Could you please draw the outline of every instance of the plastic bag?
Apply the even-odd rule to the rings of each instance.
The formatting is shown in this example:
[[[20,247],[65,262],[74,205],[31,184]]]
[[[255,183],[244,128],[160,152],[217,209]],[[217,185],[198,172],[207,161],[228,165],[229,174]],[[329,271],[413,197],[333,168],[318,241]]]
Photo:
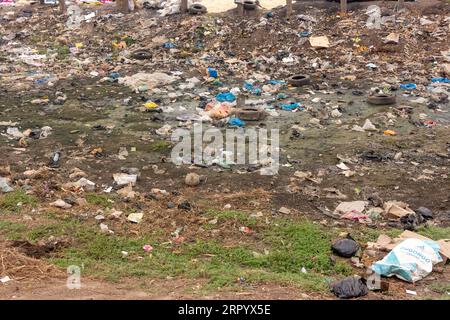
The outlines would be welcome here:
[[[331,290],[337,297],[342,298],[353,298],[368,295],[368,288],[359,277],[348,277],[338,282],[333,284]]]
[[[350,258],[351,257],[358,251],[360,247],[358,243],[349,237],[348,239],[341,239],[335,242],[332,246],[332,251],[338,255],[342,257]]]
[[[438,243],[430,240],[422,240],[411,238],[403,241],[399,244],[386,256],[381,260],[372,264],[372,270],[378,274],[389,277],[394,275],[403,280],[410,282],[415,282],[427,276],[432,270],[432,266],[442,261],[442,259],[439,253],[440,247]]]

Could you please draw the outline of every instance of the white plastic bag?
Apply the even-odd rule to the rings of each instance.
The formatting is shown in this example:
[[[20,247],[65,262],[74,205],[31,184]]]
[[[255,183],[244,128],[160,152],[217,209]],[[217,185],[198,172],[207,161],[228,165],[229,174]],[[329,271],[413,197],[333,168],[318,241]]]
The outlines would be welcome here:
[[[386,256],[381,260],[372,264],[372,270],[376,273],[388,277],[395,275],[399,278],[409,282],[415,282],[425,277],[432,272],[433,265],[443,261],[439,253],[440,247],[438,243],[430,240],[422,240],[411,238],[403,241],[399,244]]]

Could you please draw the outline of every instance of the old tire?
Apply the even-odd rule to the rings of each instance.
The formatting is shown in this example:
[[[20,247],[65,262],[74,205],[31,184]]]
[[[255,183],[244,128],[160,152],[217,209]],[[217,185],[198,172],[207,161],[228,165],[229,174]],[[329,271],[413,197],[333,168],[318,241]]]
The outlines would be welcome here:
[[[377,95],[372,95],[368,97],[368,103],[375,105],[388,105],[395,104],[396,102],[396,97],[395,95],[387,94],[375,94]]]
[[[257,7],[256,2],[252,0],[246,0],[242,3],[244,4],[244,9],[247,10],[255,10]]]
[[[142,60],[151,59],[152,57],[151,53],[146,50],[140,49],[133,52],[132,51],[131,57],[134,59],[138,60]]]
[[[310,82],[310,77],[307,75],[298,74],[290,77],[287,82],[291,85],[297,87],[309,84]]]
[[[261,120],[266,116],[265,112],[261,109],[255,108],[242,108],[244,109],[240,109],[236,110],[235,115],[240,119],[246,121],[257,121]]]
[[[197,3],[190,6],[189,11],[192,14],[203,14],[207,12],[207,8],[203,5]]]

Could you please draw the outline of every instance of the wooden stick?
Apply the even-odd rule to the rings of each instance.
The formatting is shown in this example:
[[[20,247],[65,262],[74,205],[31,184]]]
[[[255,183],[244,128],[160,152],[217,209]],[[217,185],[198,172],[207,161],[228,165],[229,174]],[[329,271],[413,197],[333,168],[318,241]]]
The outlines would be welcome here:
[[[291,0],[286,0],[287,11],[287,15],[288,19],[292,14],[293,8],[293,1]]]
[[[346,14],[347,12],[347,0],[342,0],[340,1],[341,13]]]
[[[67,11],[67,9],[66,0],[59,0],[60,6],[60,12],[61,14],[65,14]]]
[[[128,2],[128,0],[116,0],[116,8],[122,13],[126,14],[130,12]]]
[[[181,0],[181,13],[185,13],[188,12],[188,0]]]
[[[242,1],[237,3],[238,13],[239,16],[244,16],[244,5]]]

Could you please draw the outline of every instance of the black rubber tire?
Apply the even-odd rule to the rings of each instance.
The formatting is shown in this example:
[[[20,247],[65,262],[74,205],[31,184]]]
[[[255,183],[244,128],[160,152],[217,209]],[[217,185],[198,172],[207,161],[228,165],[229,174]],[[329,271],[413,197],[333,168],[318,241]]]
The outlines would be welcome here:
[[[196,3],[198,4],[192,4],[189,8],[189,12],[192,14],[203,14],[207,12],[207,8],[204,5],[200,4]]]
[[[297,74],[292,76],[287,80],[288,84],[289,84],[293,86],[298,87],[310,84],[310,77],[307,75],[299,74]]]
[[[245,0],[244,3],[244,9],[247,10],[255,10],[257,7],[256,2],[252,0]]]
[[[151,53],[148,51],[143,49],[139,49],[132,52],[131,57],[132,58],[138,60],[142,60],[151,59],[152,57]]]
[[[377,95],[372,95],[368,97],[368,103],[374,105],[391,105],[396,103],[396,96],[391,94],[375,94]]]
[[[242,120],[247,121],[257,121],[261,120],[265,117],[265,113],[262,109],[254,108],[242,108],[244,109],[240,109],[236,110],[235,115]]]

